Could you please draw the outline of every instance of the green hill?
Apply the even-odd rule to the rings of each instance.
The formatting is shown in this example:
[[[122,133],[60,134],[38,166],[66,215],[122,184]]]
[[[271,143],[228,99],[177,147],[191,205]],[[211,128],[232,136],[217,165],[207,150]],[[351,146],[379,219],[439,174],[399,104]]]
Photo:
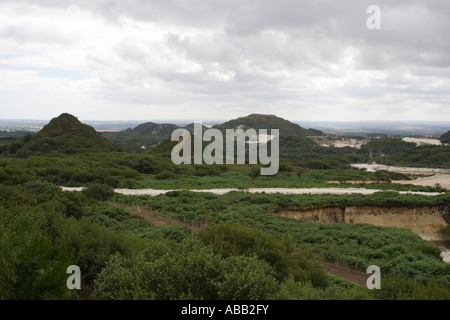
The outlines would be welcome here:
[[[313,129],[305,129],[300,126],[282,118],[278,117],[274,115],[254,114],[250,114],[249,116],[237,118],[224,123],[219,125],[216,125],[213,127],[225,132],[226,129],[236,129],[241,128],[245,130],[252,128],[256,130],[263,129],[280,129],[280,135],[289,135],[312,136],[316,136],[323,135],[323,132]]]
[[[450,144],[450,131],[447,132],[440,137],[440,141],[444,144]]]
[[[173,131],[179,127],[173,124],[161,124],[150,122],[146,122],[132,129],[130,128],[126,130],[119,132],[106,132],[102,133],[104,137],[113,142],[118,144],[127,149],[134,151],[138,150],[139,147],[144,146],[147,148],[154,146],[163,141],[170,136]]]
[[[141,145],[149,148],[164,142],[163,146],[157,148],[156,152],[167,152],[170,146],[177,144],[175,143],[170,143],[170,136],[174,130],[180,128],[173,124],[159,124],[148,122],[140,125],[133,129],[128,129],[121,132],[104,132],[103,136],[112,141],[130,150],[136,151]],[[305,129],[300,126],[289,121],[273,115],[252,114],[246,117],[240,117],[212,127],[220,130],[225,134],[225,129],[234,129],[241,128],[245,130],[251,128],[256,130],[263,129],[280,129],[280,135],[292,135],[305,137],[323,135],[322,131],[311,129]],[[194,124],[192,123],[183,128],[192,133],[194,130]],[[203,132],[209,128],[203,125]]]
[[[283,159],[307,160],[325,156],[346,155],[350,154],[352,151],[349,147],[345,148],[323,147],[315,143],[311,138],[295,134],[290,134],[286,135],[280,135],[279,148],[280,158]],[[169,137],[152,149],[152,152],[163,155],[165,157],[170,157],[172,149],[179,143],[172,141]],[[193,133],[191,133],[191,154],[193,154],[193,148],[194,142]],[[203,142],[203,148],[209,144],[209,142]],[[226,150],[225,139],[223,149]],[[268,148],[270,151],[270,146]]]
[[[69,154],[92,151],[94,152],[101,151],[117,151],[121,148],[105,138],[92,127],[82,123],[74,116],[63,112],[59,117],[53,119],[29,140],[19,152],[23,155],[38,154],[45,154],[53,152],[57,152]]]
[[[178,126],[173,124],[160,124],[151,122],[147,122],[139,125],[133,129],[128,129],[124,131],[124,133],[128,133],[132,132],[137,133],[149,135],[171,135],[171,134],[174,130],[178,128]]]
[[[189,124],[182,128],[189,130],[188,131],[192,133],[194,132],[194,123],[190,123],[192,124]],[[204,125],[202,125],[202,128],[203,132],[208,129],[208,127]]]

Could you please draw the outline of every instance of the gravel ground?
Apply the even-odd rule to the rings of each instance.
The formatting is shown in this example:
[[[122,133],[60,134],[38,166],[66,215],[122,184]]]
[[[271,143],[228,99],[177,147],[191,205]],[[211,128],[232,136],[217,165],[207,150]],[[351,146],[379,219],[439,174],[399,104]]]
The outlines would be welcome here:
[[[421,185],[426,186],[430,186],[434,187],[438,184],[442,187],[446,189],[450,189],[450,169],[423,168],[400,167],[396,167],[377,164],[354,164],[353,167],[367,169],[367,171],[373,172],[381,170],[385,170],[395,172],[408,174],[425,175],[431,175],[428,177],[421,177],[414,180],[397,180],[393,181],[394,183],[405,184]]]

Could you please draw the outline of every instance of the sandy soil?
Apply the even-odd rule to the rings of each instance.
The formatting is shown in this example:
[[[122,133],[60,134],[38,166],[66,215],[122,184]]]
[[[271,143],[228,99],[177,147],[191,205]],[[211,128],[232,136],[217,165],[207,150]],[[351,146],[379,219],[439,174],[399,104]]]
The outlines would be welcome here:
[[[408,174],[413,174],[424,175],[440,173],[445,174],[450,174],[450,169],[428,168],[403,167],[398,167],[390,166],[379,164],[373,163],[375,164],[352,164],[352,166],[356,168],[367,169],[367,171],[372,172],[383,170]]]
[[[434,187],[438,183],[442,188],[450,189],[450,169],[423,168],[397,167],[383,165],[377,164],[354,164],[353,167],[364,169],[368,169],[366,170],[372,172],[383,170],[415,175],[431,175],[428,177],[421,177],[414,180],[396,180],[392,182],[402,184],[410,184],[417,185],[430,186]]]
[[[233,191],[240,191],[252,193],[266,193],[270,194],[274,193],[289,194],[372,194],[383,190],[358,188],[265,188],[235,189],[230,188],[228,189],[192,189],[191,192],[207,192],[220,195]],[[140,195],[155,196],[167,193],[168,192],[177,190],[166,190],[144,189],[116,189],[115,192],[120,194],[129,195]],[[415,194],[429,196],[436,196],[442,194],[435,192],[420,192],[400,191],[401,194]],[[67,191],[70,191],[70,188],[66,188]]]
[[[220,195],[233,191],[240,191],[252,193],[264,193],[271,194],[275,193],[286,194],[334,194],[338,195],[349,194],[363,194],[367,195],[382,191],[383,190],[359,188],[259,188],[239,189],[230,188],[226,189],[192,189],[191,192],[207,192]],[[137,196],[141,195],[152,196],[156,196],[164,194],[171,191],[181,191],[179,190],[168,190],[146,189],[115,189],[115,192],[120,194]],[[401,194],[413,194],[429,196],[436,196],[442,194],[437,192],[424,192],[402,191],[397,191]],[[61,187],[63,191],[81,191],[83,187]]]
[[[411,142],[416,143],[417,146],[428,145],[442,145],[441,141],[437,139],[418,138],[405,137],[405,138],[401,139],[406,142]]]
[[[441,257],[442,257],[444,262],[450,263],[450,250],[446,250],[448,251],[444,251],[441,253]]]
[[[324,270],[329,273],[336,275],[351,281],[362,286],[366,286],[367,280],[370,275],[365,273],[361,271],[357,271],[344,264],[335,262],[329,262],[321,261],[321,264],[324,266]]]
[[[366,140],[360,141],[362,140],[352,139],[343,139],[341,140],[337,140],[333,141],[334,147],[339,148],[350,147],[358,149],[361,149],[362,146],[368,142]]]

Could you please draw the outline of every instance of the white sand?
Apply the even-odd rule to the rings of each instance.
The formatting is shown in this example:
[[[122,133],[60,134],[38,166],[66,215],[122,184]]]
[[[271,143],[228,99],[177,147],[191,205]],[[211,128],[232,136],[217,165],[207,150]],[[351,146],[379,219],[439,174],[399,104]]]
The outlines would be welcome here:
[[[416,146],[431,145],[442,145],[441,141],[437,139],[418,138],[414,138],[406,137],[402,139],[402,140],[406,142],[411,142],[416,143]]]
[[[450,251],[448,250],[444,251],[442,251],[441,256],[442,257],[444,262],[450,263]]]
[[[395,172],[408,174],[425,175],[433,175],[429,177],[421,177],[414,180],[397,180],[393,181],[394,183],[418,185],[435,187],[438,183],[442,187],[446,189],[450,189],[450,169],[423,168],[400,167],[396,167],[377,164],[355,164],[351,166],[358,168],[365,169],[370,172],[374,172],[380,170],[385,170]]]
[[[222,189],[191,189],[192,192],[207,192],[220,195],[233,191],[239,191],[251,193],[264,193],[271,194],[275,193],[286,194],[334,194],[338,195],[349,194],[373,194],[377,192],[381,192],[384,190],[359,188],[253,188],[245,189],[226,188]],[[151,189],[115,189],[115,192],[120,194],[137,196],[141,195],[152,196],[156,196],[164,194],[171,191],[181,191],[182,189],[165,190]],[[429,196],[436,196],[442,194],[437,192],[422,192],[400,191],[393,191],[402,194],[413,194]],[[81,187],[61,187],[63,191],[80,191],[84,189]]]
[[[383,190],[359,188],[261,188],[239,189],[231,189],[192,189],[191,192],[207,192],[220,195],[233,191],[239,191],[253,193],[264,193],[271,194],[275,193],[286,194],[342,194],[373,194],[377,192],[381,192]],[[152,196],[156,196],[164,194],[171,191],[181,191],[182,189],[174,190],[140,189],[115,189],[115,192],[120,194],[137,196],[141,195]],[[413,194],[429,196],[436,196],[442,194],[435,192],[420,192],[400,191],[401,194]],[[65,191],[80,191],[84,188],[79,188],[61,187]]]

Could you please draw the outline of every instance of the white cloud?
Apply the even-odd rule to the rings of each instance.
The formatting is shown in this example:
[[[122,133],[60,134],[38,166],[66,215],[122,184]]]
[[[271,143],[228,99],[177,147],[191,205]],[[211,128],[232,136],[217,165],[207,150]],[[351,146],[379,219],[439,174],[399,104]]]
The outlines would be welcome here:
[[[366,27],[368,1],[346,0],[337,2],[328,0],[305,1],[283,0],[211,1],[145,0],[95,2],[84,0],[74,2],[50,0],[38,1],[0,1],[0,118],[51,118],[63,112],[70,112],[82,119],[225,119],[257,112],[276,114],[292,120],[450,120],[448,101],[450,97],[450,44],[448,40],[450,5],[444,1],[379,1],[382,12],[382,30],[370,31]]]

